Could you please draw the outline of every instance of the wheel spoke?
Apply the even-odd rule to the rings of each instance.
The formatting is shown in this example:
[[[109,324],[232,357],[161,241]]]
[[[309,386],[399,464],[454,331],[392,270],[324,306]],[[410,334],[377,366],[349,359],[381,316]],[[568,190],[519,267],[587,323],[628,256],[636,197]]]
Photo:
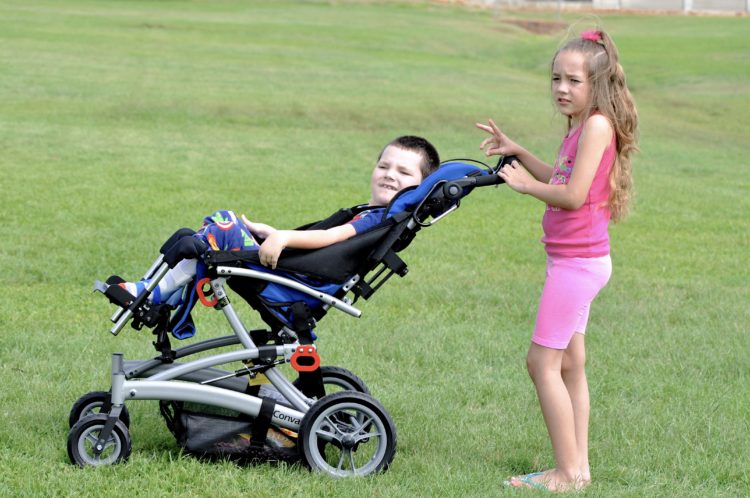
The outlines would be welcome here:
[[[338,424],[332,420],[330,415],[329,415],[325,417],[325,419],[336,433],[342,435],[343,435],[343,433],[338,426]]]
[[[97,455],[96,446],[101,434],[101,428],[97,429],[87,431],[82,437],[82,443],[88,443],[89,447],[85,448],[81,447],[80,451],[86,454],[86,458],[90,464],[110,463],[112,457],[117,451],[117,440],[113,432],[105,442],[101,452],[100,450]]]
[[[381,437],[383,436],[380,432],[377,432],[373,433],[367,433],[360,435],[355,438],[355,442],[359,443],[365,440],[366,440],[377,437]]]
[[[85,439],[89,442],[90,442],[92,446],[95,446],[97,441],[98,441],[98,434],[96,435],[92,432],[90,432],[86,434]]]
[[[364,416],[363,414],[359,414],[355,412],[356,413],[345,413],[348,417],[349,421],[349,425],[353,427],[357,427],[358,425],[362,425],[360,422],[360,418]]]
[[[336,469],[340,471],[343,470],[343,466],[345,459],[346,454],[346,450],[341,449],[343,450],[340,451],[340,456]]]
[[[372,422],[374,418],[370,417],[368,419],[360,424],[359,425],[355,432],[356,433],[361,433],[362,431],[366,431],[366,426]]]
[[[327,442],[338,441],[340,441],[340,437],[339,439],[336,434],[328,432],[322,429],[318,429],[315,433],[320,439],[322,439]]]

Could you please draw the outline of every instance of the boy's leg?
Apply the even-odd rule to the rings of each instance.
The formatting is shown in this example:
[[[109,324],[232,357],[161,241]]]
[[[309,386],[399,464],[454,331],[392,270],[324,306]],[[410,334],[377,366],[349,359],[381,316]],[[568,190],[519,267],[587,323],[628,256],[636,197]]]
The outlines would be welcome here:
[[[588,456],[588,433],[590,409],[589,391],[585,369],[586,358],[585,347],[585,335],[581,333],[575,333],[570,344],[564,353],[562,363],[562,377],[571,399],[575,423],[575,430],[581,478],[582,484],[587,484],[591,480]]]
[[[197,259],[181,260],[174,268],[170,269],[160,281],[149,297],[149,300],[157,304],[167,302],[176,291],[184,286],[196,275]],[[131,294],[136,296],[143,292],[146,285],[146,281],[141,281],[137,282],[124,282],[119,285]]]
[[[214,250],[229,251],[257,249],[258,245],[253,236],[240,218],[239,219],[233,211],[225,210],[221,210],[204,219],[204,225],[198,232],[196,236],[202,239]]]
[[[184,286],[196,275],[197,260],[195,259],[181,260],[175,267],[168,271],[164,277],[159,283],[158,287],[160,290],[162,296],[170,296],[175,290]]]
[[[204,219],[209,222],[202,227],[194,236],[206,242],[212,249],[225,251],[254,249],[258,246],[252,235],[237,218],[232,211],[219,211]],[[164,303],[179,289],[189,283],[196,273],[197,259],[182,260],[164,276],[157,287],[148,299],[155,303]],[[127,282],[120,285],[133,295],[138,296],[144,289],[147,282]]]

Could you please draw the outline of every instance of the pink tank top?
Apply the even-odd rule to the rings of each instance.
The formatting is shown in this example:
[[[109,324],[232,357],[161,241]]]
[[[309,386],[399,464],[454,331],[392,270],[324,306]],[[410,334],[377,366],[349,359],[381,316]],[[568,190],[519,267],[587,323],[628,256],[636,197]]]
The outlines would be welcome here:
[[[610,216],[608,202],[610,191],[609,174],[616,158],[615,136],[605,150],[585,201],[581,207],[575,210],[568,210],[548,205],[542,220],[544,235],[542,239],[548,255],[568,257],[599,257],[608,255],[610,251],[608,227]],[[576,158],[578,143],[583,127],[582,125],[570,131],[563,141],[554,168],[549,184],[568,184]]]

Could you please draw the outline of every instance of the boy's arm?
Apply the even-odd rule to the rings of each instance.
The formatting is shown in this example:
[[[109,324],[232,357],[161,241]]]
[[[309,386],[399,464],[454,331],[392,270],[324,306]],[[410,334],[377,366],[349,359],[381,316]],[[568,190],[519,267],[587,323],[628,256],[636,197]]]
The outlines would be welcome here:
[[[243,222],[253,235],[261,239],[266,239],[272,233],[277,230],[275,228],[263,223],[252,222],[246,218],[247,217],[242,213],[241,218]]]
[[[269,235],[260,247],[259,254],[261,264],[272,268],[276,268],[279,257],[284,248],[311,249],[322,248],[353,237],[356,233],[354,226],[350,224],[345,224],[325,230],[277,230]]]

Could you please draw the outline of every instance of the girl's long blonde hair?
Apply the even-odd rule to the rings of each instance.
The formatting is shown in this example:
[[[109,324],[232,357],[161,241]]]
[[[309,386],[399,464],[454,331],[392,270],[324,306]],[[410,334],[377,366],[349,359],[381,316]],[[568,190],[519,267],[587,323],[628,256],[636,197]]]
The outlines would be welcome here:
[[[617,157],[610,173],[610,188],[609,206],[612,220],[618,223],[627,216],[631,202],[633,186],[632,178],[631,155],[639,150],[637,145],[638,117],[634,100],[627,86],[624,71],[620,64],[618,51],[611,37],[604,30],[588,31],[566,43],[553,57],[553,63],[560,52],[568,50],[583,54],[590,84],[589,105],[588,116],[596,111],[608,118],[614,129],[616,140]]]

